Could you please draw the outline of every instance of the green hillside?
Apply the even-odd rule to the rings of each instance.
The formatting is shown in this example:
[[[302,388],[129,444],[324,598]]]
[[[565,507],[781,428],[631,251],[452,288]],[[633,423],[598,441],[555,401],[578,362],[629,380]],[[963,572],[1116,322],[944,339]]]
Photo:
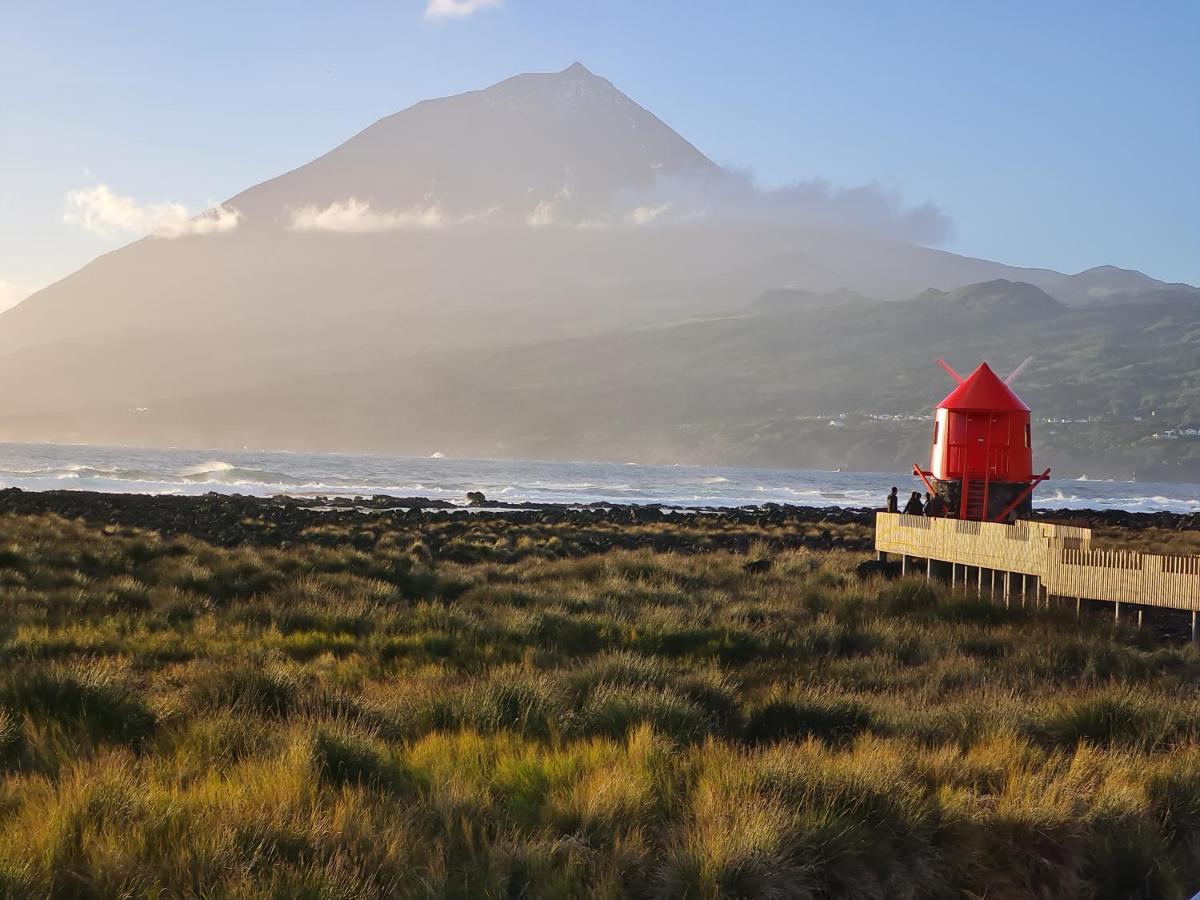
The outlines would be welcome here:
[[[479,370],[499,377],[473,386],[483,400],[470,415],[493,419],[496,428],[528,443],[540,434],[551,447],[573,432],[580,435],[574,453],[597,447],[616,459],[635,448],[620,445],[630,435],[658,449],[662,458],[778,465],[812,465],[886,468],[906,465],[927,453],[928,414],[952,385],[933,362],[943,356],[964,373],[985,359],[1004,372],[1033,355],[1017,386],[1034,411],[1040,461],[1075,475],[1187,479],[1200,477],[1200,439],[1163,437],[1170,430],[1200,423],[1200,305],[1190,302],[1080,308],[1065,306],[1032,285],[997,280],[949,292],[930,291],[905,302],[877,302],[843,292],[832,296],[778,290],[734,316],[708,318],[541,346],[528,353],[480,361]]]

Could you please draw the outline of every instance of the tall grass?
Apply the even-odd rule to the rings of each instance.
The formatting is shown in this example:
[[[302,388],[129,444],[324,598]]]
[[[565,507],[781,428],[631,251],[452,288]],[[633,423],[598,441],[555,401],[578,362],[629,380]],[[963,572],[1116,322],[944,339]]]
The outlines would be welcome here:
[[[794,551],[746,535],[744,553],[708,552],[689,535],[690,552],[576,552],[585,539],[565,527],[495,522],[429,533],[423,543],[365,531],[339,544],[226,549],[124,529],[106,531],[54,518],[0,518],[0,896],[519,897],[1181,897],[1200,885],[1200,657],[1192,647],[1155,645],[1112,626],[979,602],[918,581],[857,581],[854,553]],[[770,555],[771,569],[746,573],[744,563]]]

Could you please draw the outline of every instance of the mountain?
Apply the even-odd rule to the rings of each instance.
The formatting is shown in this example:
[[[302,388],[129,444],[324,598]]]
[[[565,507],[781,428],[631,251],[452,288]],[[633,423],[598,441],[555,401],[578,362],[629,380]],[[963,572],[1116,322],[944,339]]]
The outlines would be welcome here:
[[[1200,302],[1200,288],[1180,283],[1167,283],[1148,276],[1141,272],[1105,265],[1047,281],[1043,286],[1062,302],[1075,305],[1118,305],[1136,303],[1154,303],[1166,301]]]
[[[425,102],[383,119],[316,160],[230,198],[240,224],[221,233],[147,237],[104,256],[0,316],[0,439],[204,446],[244,446],[458,454],[803,464],[830,459],[877,466],[895,454],[877,433],[848,442],[851,429],[813,431],[800,417],[850,412],[916,415],[928,405],[930,358],[988,353],[1016,365],[1032,345],[1057,384],[1079,384],[1069,403],[1047,391],[1047,407],[1135,416],[1187,383],[1198,338],[1192,307],[1154,293],[1187,288],[1105,272],[1072,276],[960,256],[903,239],[904,214],[880,223],[838,218],[837,197],[819,189],[764,193],[722,168],[607,81],[577,64],[558,73],[519,75],[481,91]],[[1100,289],[1138,302],[1110,307],[1095,300]],[[1188,404],[1173,402],[1170,415],[1190,415]]]
[[[845,307],[868,301],[867,297],[857,292],[842,288],[837,290],[823,292],[794,288],[781,288],[766,291],[752,304],[752,308],[760,312],[792,313],[798,310],[832,307]]]
[[[622,194],[636,195],[664,177],[697,178],[718,176],[720,169],[683,138],[604,79],[577,63],[554,75],[522,74],[483,90],[421,103],[381,120],[323,156],[295,170],[237,195],[228,202],[252,223],[287,224],[287,212],[310,208],[320,211],[355,199],[377,211],[404,211],[433,217],[433,221],[455,222],[478,217],[526,224],[583,223],[611,213],[613,200]]]
[[[1055,315],[1062,311],[1063,305],[1046,291],[1030,284],[1001,279],[968,285],[949,291],[927,290],[913,301],[931,305],[935,308],[952,308],[958,313],[969,312],[979,316],[1023,317],[1035,319]]]

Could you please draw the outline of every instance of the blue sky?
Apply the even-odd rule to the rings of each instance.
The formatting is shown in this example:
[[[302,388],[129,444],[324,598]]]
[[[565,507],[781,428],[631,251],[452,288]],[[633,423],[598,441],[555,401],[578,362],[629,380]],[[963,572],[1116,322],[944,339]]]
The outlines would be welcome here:
[[[0,305],[35,290],[133,238],[135,231],[100,234],[64,218],[70,192],[104,186],[155,210],[174,203],[195,211],[315,157],[374,121],[422,99],[479,88],[521,71],[554,71],[579,60],[654,112],[717,162],[749,171],[765,187],[822,176],[843,187],[878,181],[914,204],[932,200],[955,222],[947,249],[1011,263],[1074,271],[1106,263],[1141,269],[1159,278],[1200,283],[1200,2],[1121,3],[635,2],[576,0],[381,0],[377,2],[226,2],[0,0]],[[466,16],[430,16],[429,4],[481,6]]]

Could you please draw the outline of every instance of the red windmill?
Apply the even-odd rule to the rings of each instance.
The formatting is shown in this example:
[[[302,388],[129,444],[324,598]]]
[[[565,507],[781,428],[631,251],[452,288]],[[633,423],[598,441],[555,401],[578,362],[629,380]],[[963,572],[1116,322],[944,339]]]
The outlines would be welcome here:
[[[930,491],[941,497],[950,513],[961,519],[1004,522],[1032,514],[1032,490],[1049,476],[1049,468],[1040,475],[1033,475],[1030,410],[1010,387],[1029,359],[1003,381],[985,362],[964,379],[941,359],[939,363],[959,384],[936,408],[932,445],[931,472],[914,465],[914,473],[922,477]]]

